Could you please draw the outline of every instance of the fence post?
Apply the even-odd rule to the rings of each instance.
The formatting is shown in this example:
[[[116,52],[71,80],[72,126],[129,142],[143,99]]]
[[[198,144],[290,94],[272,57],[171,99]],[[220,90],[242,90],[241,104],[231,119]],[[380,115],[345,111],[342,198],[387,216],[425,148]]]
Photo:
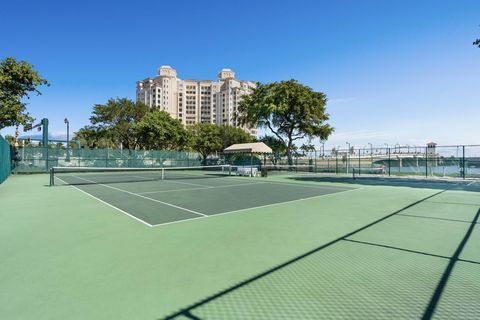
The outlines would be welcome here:
[[[358,161],[358,175],[362,174],[361,173],[361,150],[359,147],[358,152],[359,152]]]
[[[465,150],[465,145],[463,145],[462,148],[462,161],[463,167],[462,174],[464,180],[466,176],[466,167]]]
[[[428,147],[425,147],[425,177],[428,178]]]
[[[314,151],[314,168],[316,174],[317,172],[317,153],[315,149]]]
[[[338,174],[338,153],[336,153],[336,156],[335,161],[336,159],[335,164],[335,174]]]
[[[391,153],[390,148],[386,148],[388,149],[388,176],[391,176]]]

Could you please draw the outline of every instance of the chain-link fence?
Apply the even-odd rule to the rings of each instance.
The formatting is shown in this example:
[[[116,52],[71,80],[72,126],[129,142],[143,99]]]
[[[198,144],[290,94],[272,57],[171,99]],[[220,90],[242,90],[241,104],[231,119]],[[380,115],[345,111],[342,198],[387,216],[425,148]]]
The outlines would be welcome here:
[[[107,149],[77,149],[55,148],[33,147],[20,147],[15,149],[14,173],[22,173],[45,172],[51,168],[56,166],[69,167],[121,167],[132,168],[155,167],[171,167],[194,166],[201,165],[201,160],[198,153],[194,152],[166,151],[158,151]]]
[[[285,154],[252,155],[248,153],[242,154],[225,154],[217,153],[210,155],[204,162],[198,152],[142,150],[99,149],[75,149],[32,147],[20,147],[15,150],[14,172],[20,173],[39,172],[45,172],[55,166],[96,167],[125,167],[129,168],[156,167],[181,167],[205,165],[217,165],[224,164],[253,166],[270,165],[279,166],[290,165],[301,167],[308,167],[307,172],[338,174],[397,176],[447,177],[468,178],[480,178],[480,145],[437,146],[433,144],[429,146],[401,146],[389,148],[368,148],[332,149],[331,151],[317,150],[301,153],[293,152],[290,162]]]
[[[398,176],[448,177],[465,178],[480,178],[480,145],[437,146],[432,144],[428,146],[401,146],[390,148],[368,148],[358,149],[354,148],[346,149],[334,149],[330,151],[317,150],[301,154],[294,154],[290,164],[286,155],[267,155],[263,163],[267,165],[278,165],[311,166],[311,171],[319,173],[371,175]]]
[[[11,171],[11,161],[10,150],[10,146],[6,140],[1,136],[0,137],[0,183],[1,183],[6,180],[9,175]]]

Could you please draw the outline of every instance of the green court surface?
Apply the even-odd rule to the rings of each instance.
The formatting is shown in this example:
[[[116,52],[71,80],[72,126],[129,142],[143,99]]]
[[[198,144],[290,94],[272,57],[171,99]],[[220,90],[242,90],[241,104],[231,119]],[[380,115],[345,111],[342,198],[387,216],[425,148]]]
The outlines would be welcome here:
[[[0,319],[475,319],[480,315],[480,182],[425,181],[358,179],[300,175],[262,178],[232,177],[124,182],[96,183],[95,176],[82,176],[86,184],[49,186],[47,174],[11,176],[0,188]]]

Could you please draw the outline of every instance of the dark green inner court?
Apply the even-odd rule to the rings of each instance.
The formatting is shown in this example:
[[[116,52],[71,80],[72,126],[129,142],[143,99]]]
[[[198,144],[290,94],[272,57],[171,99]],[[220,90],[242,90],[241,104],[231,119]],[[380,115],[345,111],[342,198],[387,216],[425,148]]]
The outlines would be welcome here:
[[[302,184],[256,177],[246,177],[214,175],[210,177],[198,176],[194,178],[187,177],[170,180],[162,180],[156,176],[158,172],[116,172],[104,174],[98,173],[71,173],[57,176],[61,183],[75,184],[77,188],[143,221],[152,226],[184,220],[207,217],[219,214],[232,213],[252,208],[261,207],[327,195],[338,192],[353,190],[353,187],[325,186],[306,184]],[[134,182],[122,182],[128,180]]]

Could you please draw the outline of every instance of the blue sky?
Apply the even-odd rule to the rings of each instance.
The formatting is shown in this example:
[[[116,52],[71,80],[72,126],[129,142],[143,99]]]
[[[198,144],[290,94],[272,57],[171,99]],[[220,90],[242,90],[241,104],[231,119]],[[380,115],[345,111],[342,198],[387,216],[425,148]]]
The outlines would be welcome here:
[[[149,2],[119,1],[3,1],[0,7],[2,37],[0,43],[0,59],[9,56],[28,61],[51,83],[50,87],[41,89],[43,95],[30,99],[28,109],[37,119],[50,118],[50,131],[58,134],[65,131],[63,117],[69,117],[73,131],[87,124],[93,104],[106,102],[109,97],[135,97],[135,81],[154,75],[159,65],[170,65],[176,69],[180,78],[214,79],[221,68],[231,67],[240,79],[268,82],[294,78],[316,90],[326,93],[329,100],[327,107],[335,132],[326,143],[327,147],[344,146],[347,141],[360,148],[370,142],[378,146],[400,144],[421,145],[432,140],[440,144],[480,144],[480,79],[480,50],[471,44],[480,34],[480,1],[252,1],[153,1]],[[12,128],[2,130],[2,134],[13,133]]]

